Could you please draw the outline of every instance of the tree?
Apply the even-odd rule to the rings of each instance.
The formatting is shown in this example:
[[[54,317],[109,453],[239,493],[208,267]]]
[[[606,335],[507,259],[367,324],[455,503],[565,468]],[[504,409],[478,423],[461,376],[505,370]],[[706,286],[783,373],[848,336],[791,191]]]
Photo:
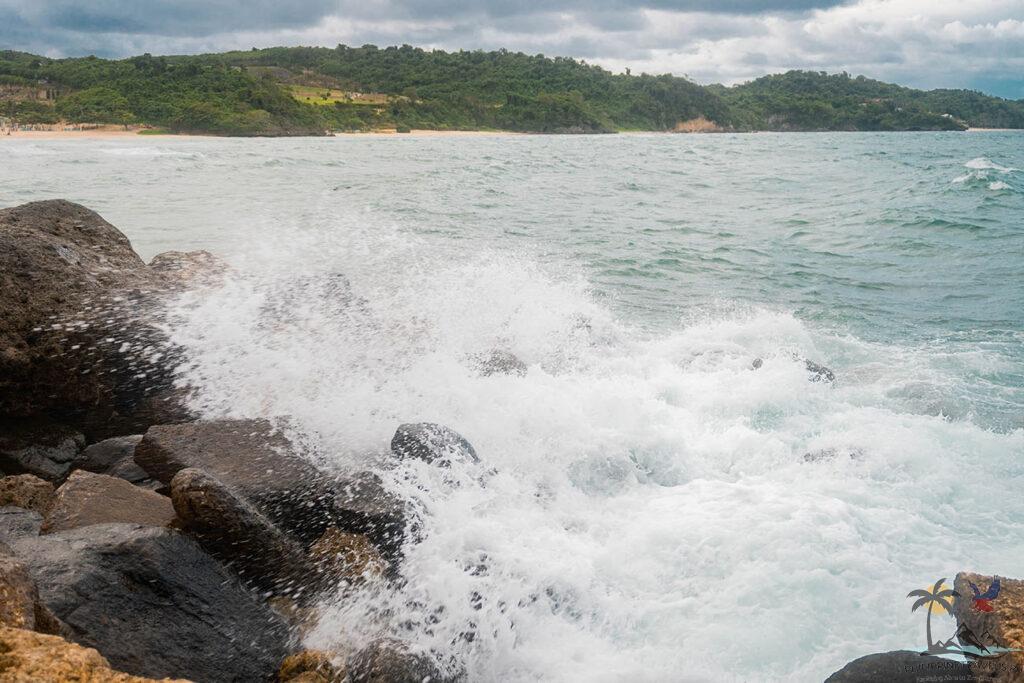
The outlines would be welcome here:
[[[919,597],[912,606],[912,612],[923,606],[928,606],[928,614],[926,620],[926,635],[929,652],[940,644],[932,642],[931,623],[931,615],[936,606],[946,610],[947,614],[952,614],[952,605],[949,599],[960,597],[958,593],[951,589],[941,589],[945,582],[945,577],[935,582],[931,590],[923,589],[913,590],[906,597]]]

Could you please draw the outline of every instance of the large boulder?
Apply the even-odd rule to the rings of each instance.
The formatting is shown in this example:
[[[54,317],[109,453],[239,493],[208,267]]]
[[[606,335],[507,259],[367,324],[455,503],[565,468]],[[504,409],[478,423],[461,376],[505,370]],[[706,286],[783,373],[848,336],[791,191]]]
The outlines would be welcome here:
[[[130,524],[100,524],[18,541],[12,546],[35,579],[43,602],[65,623],[70,638],[81,645],[98,649],[116,668],[137,675],[156,677],[176,675],[204,682],[269,680],[287,652],[289,634],[281,618],[251,595],[232,574],[207,554],[191,539],[174,530]]]
[[[94,649],[82,647],[55,635],[47,635],[27,630],[0,626],[0,680],[15,683],[190,683],[182,679],[163,679],[158,682],[153,679],[134,676],[111,669],[107,660]]]
[[[171,483],[172,502],[183,528],[195,537],[203,547],[216,556],[230,563],[244,580],[277,593],[301,597],[308,582],[314,579],[314,566],[306,557],[303,547],[281,531],[268,519],[224,484],[208,473],[196,468],[186,468],[176,473]]]
[[[93,437],[128,431],[181,413],[177,405],[160,400],[171,388],[170,355],[163,333],[146,319],[163,285],[159,276],[148,269],[121,232],[86,207],[61,200],[50,200],[0,210],[0,415],[20,418],[45,414],[77,427]]]
[[[442,466],[448,466],[454,462],[479,462],[479,458],[471,444],[461,435],[447,427],[432,423],[415,423],[399,425],[391,442],[391,450],[398,457],[403,459],[414,458],[430,463],[436,463]]]
[[[48,508],[54,496],[54,484],[29,474],[0,477],[0,507],[7,506],[14,506],[42,513]]]
[[[68,473],[74,460],[85,444],[85,436],[78,431],[46,419],[0,419],[0,472],[11,474],[29,473],[50,481],[59,481]]]
[[[41,533],[46,534],[97,524],[121,522],[157,526],[169,526],[175,519],[175,512],[169,499],[152,491],[137,487],[120,478],[76,470],[57,491],[44,519]]]
[[[854,660],[827,678],[824,683],[917,683],[928,680],[952,680],[970,683],[975,680],[967,664],[937,657],[923,656],[918,652],[902,650],[868,655]]]
[[[334,494],[328,479],[296,450],[287,439],[263,420],[222,420],[150,427],[136,448],[134,461],[153,477],[168,486],[177,472],[186,468],[198,468],[210,474],[280,527],[308,544],[318,537],[330,522]]]

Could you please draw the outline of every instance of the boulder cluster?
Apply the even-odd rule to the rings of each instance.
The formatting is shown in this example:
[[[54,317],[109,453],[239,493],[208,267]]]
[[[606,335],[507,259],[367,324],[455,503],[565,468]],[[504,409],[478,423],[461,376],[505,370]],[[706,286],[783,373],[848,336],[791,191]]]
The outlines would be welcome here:
[[[260,420],[197,420],[186,407],[186,388],[175,385],[176,352],[155,320],[162,300],[183,288],[207,286],[226,271],[223,263],[205,252],[162,254],[147,265],[135,254],[124,235],[92,211],[65,201],[46,201],[0,211],[0,523],[0,680],[23,681],[353,681],[442,681],[459,679],[436,664],[441,653],[421,652],[384,634],[366,647],[347,653],[302,650],[300,640],[320,599],[362,584],[397,580],[410,513],[408,504],[388,491],[377,473],[368,470],[340,478],[325,472],[270,423]],[[470,443],[440,424],[400,424],[391,445],[394,462],[413,457],[446,468],[455,460],[478,461]]]

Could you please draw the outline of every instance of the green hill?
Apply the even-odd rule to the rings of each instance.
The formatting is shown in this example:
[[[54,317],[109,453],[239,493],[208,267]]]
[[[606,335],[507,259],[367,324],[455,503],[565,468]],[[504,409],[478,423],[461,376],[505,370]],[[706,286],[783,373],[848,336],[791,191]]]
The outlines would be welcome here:
[[[795,71],[732,87],[699,85],[681,77],[617,74],[575,59],[499,51],[446,52],[409,47],[341,46],[334,48],[279,48],[190,56],[142,56],[121,60],[87,58],[51,59],[13,51],[0,52],[0,115],[21,124],[67,122],[146,124],[175,131],[229,135],[302,135],[341,130],[404,129],[490,129],[532,132],[600,132],[688,128],[730,130],[959,130],[967,126],[1024,128],[1024,101],[1010,101],[966,90],[919,91],[860,77]]]

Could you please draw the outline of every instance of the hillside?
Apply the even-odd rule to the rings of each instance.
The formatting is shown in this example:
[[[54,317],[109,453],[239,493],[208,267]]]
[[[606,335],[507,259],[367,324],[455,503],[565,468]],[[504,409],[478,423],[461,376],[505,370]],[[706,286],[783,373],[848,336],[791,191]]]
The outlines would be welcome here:
[[[55,60],[19,52],[0,52],[0,115],[21,125],[62,121],[150,125],[174,131],[231,135],[302,135],[344,130],[399,129],[490,129],[548,133],[687,129],[758,130],[958,130],[967,126],[1024,128],[1024,104],[962,90],[919,91],[860,77],[801,71],[769,76],[738,86],[701,86],[681,77],[619,74],[576,60],[502,51],[445,52],[408,47],[340,46],[336,48],[277,48],[206,55],[155,57],[147,55],[121,60],[105,60],[92,57]]]

